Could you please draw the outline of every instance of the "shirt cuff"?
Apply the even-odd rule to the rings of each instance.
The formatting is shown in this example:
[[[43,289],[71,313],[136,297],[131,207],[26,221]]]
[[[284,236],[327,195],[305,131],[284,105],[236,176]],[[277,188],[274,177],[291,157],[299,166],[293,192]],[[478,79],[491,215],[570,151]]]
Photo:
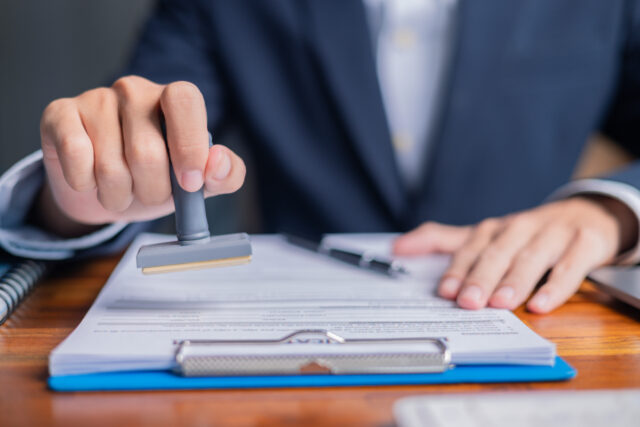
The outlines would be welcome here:
[[[44,170],[42,160],[42,152],[39,150],[24,158],[14,165],[0,177],[0,246],[13,255],[37,259],[59,260],[73,257],[80,251],[98,246],[112,239],[124,229],[129,224],[121,222],[110,224],[92,233],[72,239],[65,239],[25,222],[32,205],[42,186],[44,178]]]
[[[605,196],[613,198],[625,204],[634,214],[640,225],[640,191],[635,187],[625,183],[601,179],[581,179],[569,183],[561,187],[553,193],[549,198],[551,200],[558,200],[582,194],[593,194]],[[614,264],[623,265],[632,265],[640,262],[640,227],[638,227],[639,231],[634,248],[620,255],[615,259]]]

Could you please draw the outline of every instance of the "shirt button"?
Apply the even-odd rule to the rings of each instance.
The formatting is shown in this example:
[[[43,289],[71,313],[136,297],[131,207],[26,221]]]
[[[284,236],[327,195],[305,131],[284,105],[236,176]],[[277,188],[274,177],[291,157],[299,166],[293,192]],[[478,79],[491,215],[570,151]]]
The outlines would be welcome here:
[[[392,140],[393,145],[395,150],[399,152],[405,152],[411,149],[413,142],[410,136],[406,134],[402,134],[398,133],[393,135]]]
[[[413,47],[416,43],[417,39],[417,35],[412,29],[408,28],[401,28],[394,31],[393,36],[393,43],[399,48],[409,48]]]

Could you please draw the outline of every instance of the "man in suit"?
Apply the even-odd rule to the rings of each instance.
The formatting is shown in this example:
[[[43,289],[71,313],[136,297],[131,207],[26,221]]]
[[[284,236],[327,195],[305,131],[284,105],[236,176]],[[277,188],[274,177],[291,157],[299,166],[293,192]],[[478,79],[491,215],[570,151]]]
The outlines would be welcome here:
[[[166,121],[169,151],[180,185],[190,192],[204,186],[208,195],[232,192],[241,187],[246,169],[241,159],[225,146],[207,147],[207,127],[218,130],[230,121],[241,124],[253,149],[266,231],[310,232],[411,231],[398,239],[394,249],[398,254],[452,253],[452,261],[440,284],[439,294],[471,309],[487,306],[514,308],[526,301],[538,281],[551,269],[548,280],[526,304],[530,310],[542,313],[553,310],[573,294],[590,269],[613,262],[638,262],[639,164],[607,178],[567,183],[588,135],[602,130],[635,153],[640,130],[640,3],[629,0],[494,0],[481,2],[468,0],[164,0],[159,3],[142,36],[126,74],[110,86],[52,102],[42,116],[42,151],[46,175],[25,185],[33,193],[45,183],[33,209],[36,219],[28,239],[10,232],[25,226],[24,209],[14,210],[0,238],[6,249],[31,254],[43,247],[37,236],[52,240],[67,252],[48,251],[58,257],[71,256],[136,228],[128,223],[151,220],[170,212],[169,160],[159,127],[161,111]],[[41,171],[38,154],[20,166],[36,176]]]

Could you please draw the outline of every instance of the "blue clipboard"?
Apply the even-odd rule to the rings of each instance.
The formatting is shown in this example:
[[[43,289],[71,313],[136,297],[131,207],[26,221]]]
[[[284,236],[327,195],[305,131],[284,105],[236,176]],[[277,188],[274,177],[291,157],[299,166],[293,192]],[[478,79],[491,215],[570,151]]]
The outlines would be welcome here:
[[[556,357],[554,366],[506,365],[462,365],[441,373],[411,374],[392,374],[338,375],[326,374],[274,376],[247,376],[183,377],[168,371],[142,371],[55,376],[48,378],[48,385],[52,390],[64,392],[77,391],[121,391],[146,390],[245,389],[311,387],[361,386],[418,385],[436,384],[530,382],[567,380],[576,376],[576,370],[559,357]]]

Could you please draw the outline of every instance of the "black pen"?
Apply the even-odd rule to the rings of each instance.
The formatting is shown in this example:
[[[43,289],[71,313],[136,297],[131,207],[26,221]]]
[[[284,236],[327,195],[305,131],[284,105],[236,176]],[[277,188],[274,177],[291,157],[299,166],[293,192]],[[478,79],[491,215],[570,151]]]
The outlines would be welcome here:
[[[328,246],[320,241],[316,241],[289,234],[284,234],[285,239],[290,243],[294,245],[341,261],[360,268],[384,274],[393,277],[403,274],[408,274],[407,270],[395,261],[387,259],[383,259],[371,256],[365,253],[360,253],[352,251]]]

